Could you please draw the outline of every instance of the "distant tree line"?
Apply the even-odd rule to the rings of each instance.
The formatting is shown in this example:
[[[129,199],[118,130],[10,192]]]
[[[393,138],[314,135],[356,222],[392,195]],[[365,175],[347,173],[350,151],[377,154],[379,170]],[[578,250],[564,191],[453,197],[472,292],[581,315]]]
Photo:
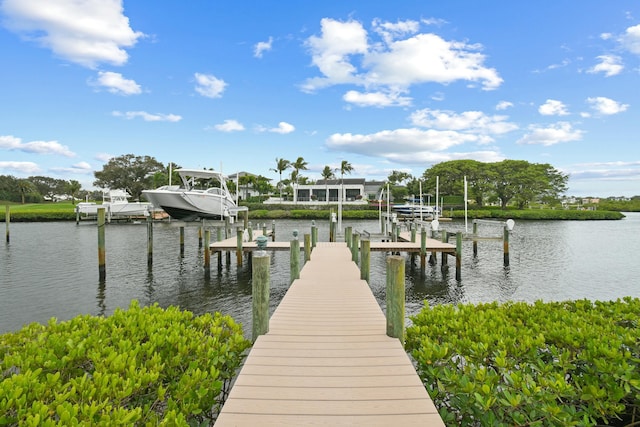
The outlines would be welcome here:
[[[46,200],[56,201],[56,198],[65,197],[71,199],[77,198],[81,189],[81,184],[75,180],[64,180],[52,178],[44,176],[31,176],[27,178],[18,178],[8,175],[0,175],[0,200],[22,203],[37,203]]]

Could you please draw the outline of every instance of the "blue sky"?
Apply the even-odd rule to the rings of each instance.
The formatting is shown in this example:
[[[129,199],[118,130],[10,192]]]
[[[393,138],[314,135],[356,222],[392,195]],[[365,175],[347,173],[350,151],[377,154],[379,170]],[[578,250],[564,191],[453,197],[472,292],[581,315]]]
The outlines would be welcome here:
[[[147,155],[188,168],[213,168],[229,174],[244,170],[277,180],[274,159],[303,157],[310,165],[302,174],[316,180],[325,164],[335,168],[345,159],[355,167],[352,176],[383,180],[393,169],[419,176],[434,163],[464,158],[490,162],[511,159],[550,164],[570,175],[568,195],[588,196],[640,196],[640,2],[579,0],[546,2],[499,1],[258,1],[0,0],[0,174],[21,177],[40,175],[80,181],[85,189],[92,188],[93,175],[111,157],[126,154]]]

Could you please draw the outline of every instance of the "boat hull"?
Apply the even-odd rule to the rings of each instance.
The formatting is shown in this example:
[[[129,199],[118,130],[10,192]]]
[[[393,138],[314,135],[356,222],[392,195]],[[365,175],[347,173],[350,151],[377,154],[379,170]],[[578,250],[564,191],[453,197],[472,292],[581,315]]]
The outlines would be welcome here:
[[[229,215],[229,209],[235,206],[232,201],[224,197],[217,195],[212,195],[205,192],[179,191],[159,190],[146,190],[141,194],[157,208],[163,209],[173,219],[185,221],[193,221],[201,219],[222,219]]]

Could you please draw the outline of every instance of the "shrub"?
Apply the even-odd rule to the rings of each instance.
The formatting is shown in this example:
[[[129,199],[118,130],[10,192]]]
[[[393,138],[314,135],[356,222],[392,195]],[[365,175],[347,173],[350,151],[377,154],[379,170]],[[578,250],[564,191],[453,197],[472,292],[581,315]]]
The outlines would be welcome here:
[[[582,300],[572,302],[488,304],[426,307],[412,319],[414,324],[407,329],[407,348],[415,358],[420,376],[446,424],[458,426],[586,426],[628,419],[640,409],[640,299],[625,298],[614,302],[593,302]]]
[[[111,317],[79,316],[69,321],[57,323],[54,318],[45,326],[34,323],[17,332],[0,335],[0,425],[125,425],[144,424],[191,425],[210,421],[215,417],[250,343],[243,337],[241,327],[229,317],[216,313],[195,317],[192,313],[173,307],[164,310],[155,305],[141,309],[135,300],[127,311],[118,309]]]

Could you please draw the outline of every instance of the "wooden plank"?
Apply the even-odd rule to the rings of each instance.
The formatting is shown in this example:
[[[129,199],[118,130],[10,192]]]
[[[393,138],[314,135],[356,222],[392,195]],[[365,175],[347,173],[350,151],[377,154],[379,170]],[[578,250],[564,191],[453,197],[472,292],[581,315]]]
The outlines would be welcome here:
[[[344,242],[325,244],[319,244],[300,273],[300,279],[295,280],[270,319],[269,332],[256,340],[216,422],[216,426],[351,425],[374,426],[405,425],[444,426],[409,358],[398,340],[386,336],[386,321],[382,311],[366,282],[359,279],[359,270],[351,260],[351,254]]]

